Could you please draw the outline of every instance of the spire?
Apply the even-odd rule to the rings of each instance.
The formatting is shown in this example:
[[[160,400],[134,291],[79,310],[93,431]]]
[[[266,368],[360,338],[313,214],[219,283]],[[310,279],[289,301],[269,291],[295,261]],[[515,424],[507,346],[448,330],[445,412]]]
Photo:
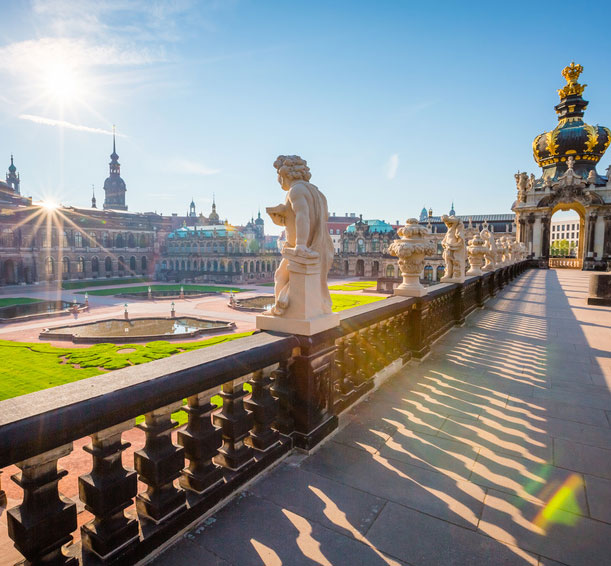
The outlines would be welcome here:
[[[14,161],[12,153],[11,156],[11,163],[8,169],[10,173],[11,172],[12,173],[16,172],[16,166],[14,165]]]
[[[449,212],[450,217],[451,216],[455,216],[454,203],[452,200],[451,208]]]
[[[13,190],[16,194],[20,194],[20,188],[19,190],[20,183],[20,179],[17,173],[17,169],[14,163],[13,155],[11,153],[11,162],[6,175],[6,182]]]
[[[92,185],[92,192],[91,207],[93,208],[97,208],[96,201],[95,192],[95,188],[93,184]]]
[[[116,158],[118,158],[118,156],[116,153],[116,127],[117,126],[113,125],[113,155],[116,155]],[[112,158],[112,155],[111,156]]]

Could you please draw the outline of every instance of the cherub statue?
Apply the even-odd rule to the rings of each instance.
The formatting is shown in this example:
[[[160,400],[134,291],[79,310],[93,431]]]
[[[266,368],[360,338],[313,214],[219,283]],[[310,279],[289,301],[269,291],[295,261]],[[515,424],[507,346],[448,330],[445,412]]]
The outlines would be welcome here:
[[[443,253],[443,257],[445,264],[445,275],[441,278],[440,282],[464,282],[465,278],[465,260],[466,252],[465,247],[464,226],[462,221],[455,216],[442,215],[442,220],[448,229],[442,241]]]
[[[535,175],[531,173],[529,179],[528,187],[528,191],[534,191],[535,187],[536,181]]]
[[[327,200],[317,187],[310,183],[311,173],[306,161],[298,156],[288,156],[280,155],[273,164],[278,173],[278,182],[286,193],[285,203],[265,209],[275,224],[285,227],[286,239],[283,248],[283,258],[275,274],[275,303],[266,314],[277,316],[281,316],[288,307],[291,300],[290,275],[287,256],[292,257],[297,264],[302,257],[305,263],[316,263],[320,271],[319,281],[322,313],[331,314],[331,299],[327,284],[327,275],[334,257],[334,247],[326,225],[328,217]]]
[[[495,268],[497,253],[496,243],[495,242],[494,237],[490,231],[485,227],[480,234],[486,248],[484,255],[484,264],[481,271],[486,272],[493,271]]]

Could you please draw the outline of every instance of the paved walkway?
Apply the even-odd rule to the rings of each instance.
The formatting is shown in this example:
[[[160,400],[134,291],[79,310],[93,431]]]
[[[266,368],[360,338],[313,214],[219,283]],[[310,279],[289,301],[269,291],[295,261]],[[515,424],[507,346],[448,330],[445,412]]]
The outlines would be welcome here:
[[[342,428],[310,456],[292,455],[154,561],[157,566],[202,564],[222,566],[275,565],[443,565],[485,565],[586,566],[611,564],[611,309],[586,306],[588,275],[578,271],[529,271],[470,318],[463,328],[454,329],[435,345],[431,354],[421,365],[409,365],[342,419]]]

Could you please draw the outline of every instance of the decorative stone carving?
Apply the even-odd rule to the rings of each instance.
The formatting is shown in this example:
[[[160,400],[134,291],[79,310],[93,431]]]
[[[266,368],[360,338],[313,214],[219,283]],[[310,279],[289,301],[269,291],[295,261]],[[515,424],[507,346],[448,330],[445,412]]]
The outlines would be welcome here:
[[[484,242],[485,249],[484,256],[484,260],[485,262],[482,268],[482,272],[489,272],[495,269],[497,253],[496,243],[492,234],[487,228],[487,223],[485,223],[485,228],[481,231],[480,236]]]
[[[595,169],[591,169],[586,180],[586,181],[588,185],[593,185],[596,183],[597,179],[597,175]]]
[[[583,188],[587,185],[585,180],[577,174],[573,170],[575,160],[573,156],[569,156],[567,160],[567,170],[556,182],[552,183],[552,187],[555,189],[572,187]]]
[[[265,209],[275,224],[285,227],[286,239],[282,253],[283,258],[275,274],[275,302],[269,311],[257,317],[257,328],[308,336],[339,325],[339,315],[331,313],[331,299],[327,285],[327,275],[334,257],[333,244],[326,225],[328,215],[327,200],[318,188],[309,182],[311,174],[306,161],[298,156],[281,156],[273,163],[278,173],[278,182],[287,193],[285,203]]]
[[[446,225],[448,229],[442,242],[443,252],[443,257],[445,265],[445,275],[441,278],[440,282],[455,282],[462,283],[465,279],[465,249],[464,226],[462,221],[455,216],[442,215],[442,220]]]
[[[424,258],[435,253],[436,247],[430,238],[431,231],[426,227],[419,225],[417,219],[409,218],[404,227],[399,228],[398,233],[401,239],[394,240],[387,250],[391,255],[397,257],[403,281],[395,290],[396,295],[421,297],[427,293],[427,288],[420,283],[419,277],[424,265]]]
[[[526,259],[527,257],[528,251],[526,245],[522,242],[519,243],[520,249],[520,260],[522,261]]]
[[[529,178],[528,187],[528,191],[534,191],[535,187],[536,181],[535,175],[531,173]]]
[[[511,240],[511,253],[512,263],[516,263],[516,262],[520,261],[520,243],[515,240]]]
[[[467,249],[470,267],[466,274],[473,276],[478,276],[482,274],[482,267],[487,249],[484,241],[480,235],[476,234],[469,242]]]
[[[518,193],[518,199],[521,203],[526,201],[526,192],[529,187],[529,180],[528,176],[526,172],[519,172],[514,175]]]

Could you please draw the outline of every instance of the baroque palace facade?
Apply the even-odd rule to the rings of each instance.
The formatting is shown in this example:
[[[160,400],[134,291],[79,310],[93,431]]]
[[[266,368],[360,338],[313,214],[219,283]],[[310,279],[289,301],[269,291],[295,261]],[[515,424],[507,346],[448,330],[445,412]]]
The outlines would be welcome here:
[[[209,218],[196,214],[193,201],[186,216],[130,212],[125,201],[126,185],[121,176],[115,138],[109,166],[109,175],[104,184],[105,199],[102,208],[98,208],[96,198],[92,196],[91,207],[53,206],[43,203],[36,204],[21,194],[21,180],[12,156],[6,180],[0,182],[0,285],[67,280],[145,276],[178,281],[185,280],[222,282],[235,280],[246,281],[272,278],[277,254],[276,249],[265,237],[263,220],[260,215],[245,226],[236,228],[220,221],[214,203]],[[195,241],[204,245],[195,246]]]

